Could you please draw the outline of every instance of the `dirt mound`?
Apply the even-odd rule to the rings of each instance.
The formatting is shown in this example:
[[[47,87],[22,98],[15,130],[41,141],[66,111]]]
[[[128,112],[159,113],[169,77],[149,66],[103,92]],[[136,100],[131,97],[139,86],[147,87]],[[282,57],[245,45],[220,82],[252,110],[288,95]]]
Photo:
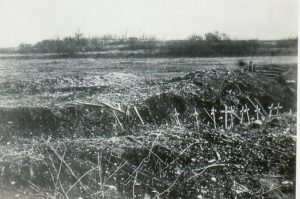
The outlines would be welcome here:
[[[153,122],[159,124],[171,117],[175,110],[179,113],[182,120],[189,121],[195,109],[199,110],[200,118],[204,121],[210,120],[205,110],[209,112],[213,106],[219,112],[224,109],[224,106],[232,106],[241,111],[243,105],[250,108],[250,114],[254,116],[255,106],[259,104],[260,108],[264,109],[265,113],[268,112],[268,105],[280,103],[282,106],[281,112],[292,110],[296,112],[296,94],[290,90],[286,84],[282,84],[279,79],[269,78],[258,78],[259,73],[240,70],[211,69],[209,70],[199,71],[188,74],[182,77],[177,77],[161,83],[155,86],[159,86],[159,92],[153,94],[146,99],[140,102],[141,115],[149,122]]]
[[[136,81],[140,82],[139,78],[131,74],[115,73],[110,73],[101,77],[90,77],[94,80],[82,80],[82,82],[93,82],[97,89],[100,89],[99,85],[110,85],[109,88],[105,88],[102,93],[95,94],[88,97],[84,94],[80,95],[67,95],[65,101],[72,99],[74,103],[66,103],[62,106],[36,107],[27,106],[23,107],[0,108],[1,126],[3,137],[11,137],[8,135],[38,135],[45,134],[69,136],[77,135],[88,136],[99,135],[112,136],[117,132],[139,127],[143,122],[158,125],[174,122],[178,113],[178,118],[183,125],[188,126],[194,126],[195,120],[193,114],[196,110],[199,115],[199,122],[206,125],[208,122],[212,122],[209,116],[212,106],[216,109],[217,124],[221,126],[223,123],[221,111],[223,110],[225,105],[234,107],[240,111],[246,104],[250,109],[250,117],[255,117],[255,105],[261,105],[265,112],[268,112],[268,107],[272,103],[276,104],[280,103],[283,108],[279,112],[285,112],[291,110],[296,111],[296,98],[295,94],[289,90],[286,84],[282,84],[278,79],[270,78],[258,78],[258,73],[241,70],[212,69],[190,73],[184,76],[173,78],[165,81],[136,84]],[[118,110],[118,103],[122,111],[115,110],[110,107],[116,107]],[[77,103],[80,98],[84,98],[83,103]],[[110,93],[103,94],[104,90],[109,90]],[[234,123],[238,124],[239,120],[235,119]],[[136,87],[130,87],[133,83]],[[102,103],[108,104],[109,106],[103,105]],[[62,85],[60,89],[64,88]]]
[[[236,196],[243,198],[259,198],[263,196],[269,198],[282,198],[293,194],[295,190],[295,153],[296,141],[294,137],[295,125],[295,116],[282,115],[274,118],[281,122],[285,121],[292,131],[286,131],[286,127],[268,126],[257,129],[238,127],[226,132],[220,129],[214,131],[204,127],[200,130],[180,128],[173,125],[151,126],[135,130],[132,135],[110,138],[63,140],[56,141],[16,139],[3,150],[1,166],[4,170],[4,174],[0,176],[0,182],[6,182],[7,187],[39,187],[35,191],[41,194],[63,194],[63,189],[71,197],[80,197],[91,198],[92,194],[99,196],[106,190],[105,195],[109,197],[111,193],[116,197],[121,198],[130,197],[134,194],[139,198],[144,198],[145,195],[167,198],[177,197],[188,198],[205,197],[210,198],[222,195],[226,198],[232,198]],[[59,179],[62,186],[52,181],[51,176],[57,176],[60,167]],[[25,153],[30,149],[30,153]],[[274,187],[278,188],[270,191]]]
[[[0,146],[0,167],[2,171],[0,178],[0,188],[9,189],[29,189],[45,197],[86,198],[130,198],[134,196],[138,198],[152,197],[163,198],[235,198],[280,198],[294,196],[295,188],[295,179],[296,115],[283,113],[291,108],[295,111],[296,96],[278,79],[269,77],[261,78],[258,73],[241,70],[211,69],[190,73],[183,76],[162,81],[148,82],[139,84],[139,79],[134,76],[116,73],[107,74],[98,80],[94,79],[95,85],[116,85],[120,89],[112,86],[109,94],[94,95],[98,101],[83,101],[75,100],[60,106],[38,107],[23,106],[25,107],[0,108],[0,129],[2,146]],[[256,115],[254,105],[259,105],[266,110],[271,103],[281,103],[283,109],[269,117],[264,113],[265,118],[257,122],[241,123],[236,117],[231,128],[226,130],[221,126],[224,122],[224,118],[220,119],[224,105],[233,106],[239,110],[246,105],[250,108],[249,114],[252,118]],[[212,124],[210,110],[213,106],[216,110],[216,129]],[[198,115],[198,122],[193,115],[196,109]],[[69,81],[64,85],[72,85]],[[111,100],[117,98],[119,102]]]

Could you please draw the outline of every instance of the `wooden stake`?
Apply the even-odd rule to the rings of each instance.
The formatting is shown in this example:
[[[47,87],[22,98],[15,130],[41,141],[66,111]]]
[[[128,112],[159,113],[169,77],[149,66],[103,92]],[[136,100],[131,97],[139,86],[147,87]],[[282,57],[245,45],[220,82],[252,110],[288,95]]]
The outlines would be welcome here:
[[[134,105],[134,109],[140,120],[143,125],[144,125],[144,122],[138,111],[137,107],[135,106]]]
[[[216,120],[215,115],[216,109],[215,111],[214,107],[212,107],[211,112],[212,117],[213,117],[214,127],[216,130]]]
[[[194,118],[195,117],[197,127],[199,130],[199,124],[198,115],[199,115],[196,109],[197,108],[193,109],[196,111],[193,113]]]
[[[129,107],[127,105],[127,109],[125,114],[127,118],[129,118],[131,114],[130,113]]]
[[[118,123],[122,129],[123,130],[124,130],[123,126],[119,119],[114,110],[112,110],[114,116]]]
[[[175,107],[175,115],[174,113],[176,120],[177,124],[180,128],[181,126],[181,124],[179,118],[179,114],[176,109]]]
[[[206,113],[213,122],[213,119],[209,113],[206,109],[205,107],[204,109]]]
[[[230,128],[232,128],[234,124],[233,123],[233,118],[234,120],[233,115],[233,108],[234,107],[230,106],[230,113],[231,121]]]
[[[243,117],[244,113],[244,106],[242,106],[242,110],[240,111],[241,115],[240,125],[241,124],[243,124],[243,119],[244,115]]]

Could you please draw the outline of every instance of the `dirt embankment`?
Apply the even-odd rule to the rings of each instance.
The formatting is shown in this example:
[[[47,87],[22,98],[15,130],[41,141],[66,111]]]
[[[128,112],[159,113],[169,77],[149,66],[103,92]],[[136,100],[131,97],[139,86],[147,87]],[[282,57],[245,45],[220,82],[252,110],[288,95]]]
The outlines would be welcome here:
[[[279,76],[269,76],[258,71],[212,69],[190,73],[184,76],[160,81],[132,82],[130,76],[121,74],[112,74],[102,77],[107,78],[108,86],[117,92],[109,93],[97,90],[92,94],[91,101],[86,101],[77,94],[85,91],[74,90],[71,94],[73,98],[59,106],[36,106],[0,107],[1,159],[0,192],[10,190],[17,194],[35,197],[78,198],[102,198],[106,197],[117,198],[143,198],[147,197],[166,198],[180,197],[185,198],[262,198],[293,198],[295,191],[295,182],[296,114],[296,94],[290,89],[290,85]],[[221,112],[226,104],[240,110],[246,105],[250,108],[249,113],[251,118],[256,118],[255,105],[261,108],[260,122],[240,122],[238,111],[230,129],[223,129],[224,119]],[[269,116],[268,105],[280,103],[283,108]],[[212,108],[216,108],[216,129],[214,127],[210,112]],[[194,114],[196,110],[199,115],[196,120]],[[12,91],[11,87],[2,92]],[[23,193],[24,189],[30,192]],[[104,101],[99,101],[98,97]],[[288,113],[291,108],[292,113]]]
[[[194,124],[194,115],[195,109],[199,114],[199,121],[204,124],[212,122],[206,111],[210,112],[213,106],[216,110],[217,124],[222,125],[222,111],[225,105],[234,107],[239,110],[246,106],[250,108],[249,115],[255,118],[255,105],[259,104],[265,116],[269,111],[268,107],[273,103],[275,107],[279,102],[282,107],[281,112],[296,111],[296,93],[291,90],[289,85],[279,77],[269,77],[257,72],[252,72],[241,70],[212,69],[191,73],[184,76],[161,81],[150,81],[142,84],[141,81],[127,75],[114,73],[103,76],[103,79],[97,79],[98,84],[94,81],[93,86],[99,88],[104,85],[110,88],[111,92],[97,90],[93,93],[75,90],[81,86],[90,84],[86,78],[81,80],[73,79],[62,85],[60,89],[72,87],[73,91],[70,95],[69,101],[64,100],[60,106],[20,107],[6,107],[0,108],[1,128],[1,137],[5,140],[13,135],[28,136],[38,136],[42,134],[48,136],[109,136],[137,127],[143,122],[159,125],[174,121],[175,108],[178,113],[180,121],[188,127]],[[35,88],[49,89],[51,85],[37,84]],[[239,123],[237,117],[234,122]],[[8,88],[7,92],[12,90]],[[54,85],[53,88],[59,87]]]

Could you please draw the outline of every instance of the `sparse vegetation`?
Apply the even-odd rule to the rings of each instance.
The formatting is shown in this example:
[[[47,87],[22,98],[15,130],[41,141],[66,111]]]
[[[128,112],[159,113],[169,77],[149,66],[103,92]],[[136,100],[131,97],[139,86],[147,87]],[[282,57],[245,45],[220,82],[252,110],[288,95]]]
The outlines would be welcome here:
[[[122,56],[165,57],[205,57],[228,56],[243,56],[284,55],[296,55],[298,38],[270,41],[248,40],[232,40],[227,34],[217,32],[208,33],[203,36],[195,34],[189,36],[184,40],[172,40],[166,41],[160,40],[155,37],[142,35],[141,37],[127,37],[127,35],[118,36],[110,35],[106,35],[99,37],[91,37],[93,38],[84,37],[82,33],[78,32],[73,36],[63,38],[49,39],[41,41],[33,45],[31,44],[20,44],[18,48],[14,52],[21,53],[58,53],[69,54],[73,54],[73,57],[79,57],[84,55],[75,53],[83,53],[87,56],[104,56],[101,53],[97,55],[93,54],[89,54],[89,52],[108,52],[107,56],[115,56],[110,52],[115,51],[119,51],[118,57]],[[121,53],[125,51],[131,51],[129,54]],[[142,53],[134,53],[138,50],[142,50]],[[2,48],[2,53],[7,51]],[[10,50],[6,52],[11,52]]]

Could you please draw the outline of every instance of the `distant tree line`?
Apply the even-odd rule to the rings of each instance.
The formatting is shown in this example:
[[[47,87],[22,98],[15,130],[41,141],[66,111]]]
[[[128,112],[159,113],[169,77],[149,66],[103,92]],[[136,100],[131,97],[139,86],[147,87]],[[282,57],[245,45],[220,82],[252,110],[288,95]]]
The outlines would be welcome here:
[[[212,33],[208,33],[203,36],[199,35],[193,35],[189,36],[186,40],[167,41],[164,50],[166,54],[176,56],[205,56],[203,57],[212,56],[240,56],[263,55],[297,55],[297,47],[298,39],[296,38],[290,39],[269,41],[253,40],[231,40],[227,34],[221,33],[217,32]]]
[[[69,37],[43,40],[33,45],[29,44],[20,44],[16,51],[19,53],[65,53],[70,54],[78,52],[96,52],[114,50],[122,51],[127,50],[145,50],[145,56],[189,56],[193,57],[222,56],[274,55],[296,55],[298,38],[271,41],[251,40],[233,40],[226,34],[215,31],[202,35],[204,36],[195,34],[189,36],[183,40],[173,40],[163,41],[156,38],[157,37],[143,35],[139,37],[127,37],[127,35],[118,36],[110,35],[110,34],[99,37],[85,37],[82,33],[78,32]]]

